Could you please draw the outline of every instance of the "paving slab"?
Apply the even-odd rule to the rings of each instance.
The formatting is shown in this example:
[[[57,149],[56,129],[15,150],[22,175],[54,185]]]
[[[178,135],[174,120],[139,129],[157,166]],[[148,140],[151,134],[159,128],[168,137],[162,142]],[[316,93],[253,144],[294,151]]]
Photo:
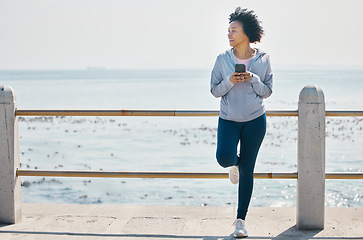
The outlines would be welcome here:
[[[126,239],[154,239],[158,240],[175,239],[225,240],[234,238],[231,233],[235,230],[231,225],[235,221],[235,207],[189,206],[146,206],[124,205],[93,205],[61,204],[38,204],[22,203],[23,213],[22,222],[11,225],[0,225],[0,240],[12,240],[23,239],[27,240],[64,239],[90,240],[103,239],[112,240],[117,239],[121,240]],[[321,230],[309,230],[301,231],[296,228],[296,208],[250,208],[247,220],[248,239],[259,239],[263,240],[274,239],[280,240],[289,239],[305,240],[312,239],[321,240],[334,239],[341,239],[352,240],[363,239],[363,208],[325,208],[325,228]]]

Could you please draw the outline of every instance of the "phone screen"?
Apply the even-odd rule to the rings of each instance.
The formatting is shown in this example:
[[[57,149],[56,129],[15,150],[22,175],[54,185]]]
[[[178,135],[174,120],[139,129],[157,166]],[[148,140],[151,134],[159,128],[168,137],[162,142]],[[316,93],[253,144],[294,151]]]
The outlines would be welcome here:
[[[246,72],[246,68],[245,64],[236,64],[235,67],[235,72],[239,73]]]

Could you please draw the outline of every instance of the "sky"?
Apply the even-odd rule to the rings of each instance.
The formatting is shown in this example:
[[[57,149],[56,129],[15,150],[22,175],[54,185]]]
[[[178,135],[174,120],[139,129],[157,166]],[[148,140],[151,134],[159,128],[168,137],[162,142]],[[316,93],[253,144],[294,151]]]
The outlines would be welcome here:
[[[303,66],[307,65],[348,66],[363,66],[363,32],[361,26],[363,22],[363,0],[306,0],[302,1],[288,0],[247,0],[243,1],[225,0],[55,0],[0,0],[0,70],[32,69],[83,69],[89,67],[100,67],[110,69],[209,69],[213,67],[217,55],[229,48],[227,36],[228,18],[237,6],[255,11],[259,18],[265,31],[261,43],[250,45],[264,49],[269,53],[273,66]]]

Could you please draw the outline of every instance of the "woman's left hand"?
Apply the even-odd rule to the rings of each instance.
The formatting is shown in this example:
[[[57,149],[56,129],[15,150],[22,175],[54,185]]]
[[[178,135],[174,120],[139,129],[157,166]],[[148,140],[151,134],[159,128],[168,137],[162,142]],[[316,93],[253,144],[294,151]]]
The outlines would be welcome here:
[[[241,73],[241,75],[240,75],[244,81],[251,82],[253,74],[252,76],[252,73],[248,72],[243,72],[245,73]]]

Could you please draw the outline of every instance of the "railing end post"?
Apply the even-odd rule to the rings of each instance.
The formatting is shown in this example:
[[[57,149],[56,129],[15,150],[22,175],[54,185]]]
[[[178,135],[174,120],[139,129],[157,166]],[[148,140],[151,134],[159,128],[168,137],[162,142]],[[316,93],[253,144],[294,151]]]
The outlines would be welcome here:
[[[297,208],[296,224],[299,229],[324,229],[325,199],[325,103],[323,91],[318,87],[314,85],[306,85],[300,93],[298,108],[298,164],[297,199],[296,210]]]
[[[18,223],[21,219],[21,190],[20,179],[16,176],[16,170],[20,167],[19,156],[18,122],[15,115],[16,103],[16,97],[12,88],[5,85],[0,85],[0,167],[0,187],[1,191],[0,196],[0,223],[11,224]]]

